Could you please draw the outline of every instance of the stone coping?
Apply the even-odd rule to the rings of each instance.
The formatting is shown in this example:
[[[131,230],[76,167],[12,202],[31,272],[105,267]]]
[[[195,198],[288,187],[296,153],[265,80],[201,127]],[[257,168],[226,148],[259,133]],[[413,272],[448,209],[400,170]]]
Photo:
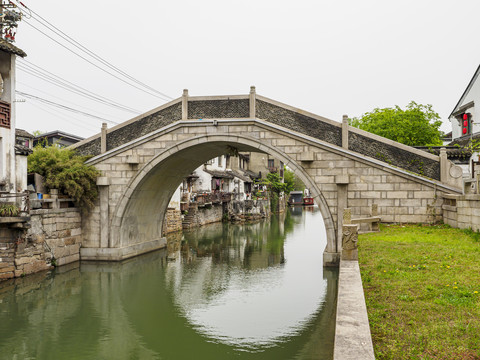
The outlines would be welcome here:
[[[394,141],[348,125],[349,132],[355,133],[398,148],[402,149],[431,160],[439,161],[439,156]],[[340,128],[342,127],[342,123],[286,104],[280,102],[257,94],[255,94],[255,99],[261,101],[304,115]],[[132,123],[173,105],[182,102],[183,97],[179,97],[154,109],[133,118],[115,126],[107,129],[107,134]],[[201,101],[230,100],[249,99],[250,95],[222,95],[220,96],[187,96],[188,102]],[[101,131],[99,133],[70,146],[72,149],[101,137]]]
[[[131,119],[121,123],[113,127],[107,129],[107,134],[111,132],[115,131],[132,123],[142,119],[148,116],[156,113],[162,110],[178,103],[182,101],[182,98],[177,98],[147,112],[137,116]],[[74,149],[82,145],[90,142],[96,139],[101,137],[101,131],[99,133],[74,144],[71,145],[67,148]]]
[[[249,99],[249,95],[219,95],[217,96],[188,96],[188,102],[199,101],[211,101],[220,100],[218,101],[225,100],[244,100]]]
[[[166,247],[167,242],[165,237],[143,243],[134,244],[125,247],[113,248],[96,248],[80,247],[80,260],[85,261],[122,261],[129,258]]]
[[[30,216],[19,216],[17,217],[0,217],[0,223],[18,223],[27,222],[30,220]]]
[[[334,360],[356,360],[360,359],[364,360],[375,359],[368,318],[364,294],[358,261],[342,260],[340,262],[337,304],[336,324],[334,350]]]
[[[480,194],[464,194],[466,195],[458,194],[446,194],[442,195],[444,199],[461,200],[467,200],[480,201]]]
[[[184,120],[178,121],[124,144],[123,145],[87,160],[86,163],[93,165],[107,158],[112,157],[124,151],[131,149],[176,129],[188,126],[194,127],[210,125],[218,127],[224,125],[256,125],[263,129],[285,135],[328,150],[363,163],[365,163],[414,181],[423,183],[440,188],[445,191],[461,193],[461,190],[442,183],[442,182],[424,177],[393,166],[376,159],[343,148],[301,133],[285,129],[281,126],[270,123],[266,121],[254,118],[241,119],[235,118],[233,119],[220,119]],[[188,141],[198,138],[203,138],[205,135],[191,137]],[[219,135],[219,133],[212,133],[209,135]],[[234,133],[232,136],[239,136]]]
[[[439,156],[427,152],[383,137],[354,127],[352,126],[348,126],[349,132],[355,133],[375,140],[386,144],[392,146],[405,150],[415,154],[432,160],[439,161]],[[337,121],[317,115],[312,113],[265,97],[256,94],[256,99],[287,109],[312,118],[318,120],[325,122],[331,125],[337,126],[339,128],[343,127],[341,123]]]
[[[57,209],[45,209],[31,210],[30,213],[31,215],[35,215],[54,214],[60,214],[70,212],[77,212],[81,211],[77,208],[61,208]]]

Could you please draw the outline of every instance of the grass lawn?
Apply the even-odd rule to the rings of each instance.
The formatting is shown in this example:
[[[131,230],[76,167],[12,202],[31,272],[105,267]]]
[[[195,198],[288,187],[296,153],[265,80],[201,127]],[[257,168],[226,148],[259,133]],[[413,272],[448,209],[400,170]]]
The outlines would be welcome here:
[[[445,225],[433,226],[411,225],[383,225],[380,233],[359,235],[359,261],[376,359],[480,359],[480,235],[469,230],[458,230]]]

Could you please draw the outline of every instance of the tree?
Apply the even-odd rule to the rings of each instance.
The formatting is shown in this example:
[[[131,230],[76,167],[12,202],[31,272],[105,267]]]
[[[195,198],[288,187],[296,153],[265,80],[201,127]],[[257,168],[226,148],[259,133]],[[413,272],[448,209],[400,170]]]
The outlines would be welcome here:
[[[286,187],[286,191],[285,191],[287,194],[292,191],[303,191],[305,188],[305,186],[301,179],[296,176],[294,172],[289,169],[285,167],[284,168],[284,181],[287,185]]]
[[[93,206],[98,194],[97,192],[96,179],[100,174],[93,166],[85,165],[85,161],[87,157],[74,155],[74,151],[52,145],[44,147],[37,145],[27,159],[28,163],[28,172],[34,172],[43,176],[45,186],[49,189],[59,189],[60,192],[71,197],[82,210],[87,210]]]
[[[421,146],[442,145],[442,138],[443,134],[439,129],[442,123],[438,114],[432,109],[432,105],[422,105],[411,101],[404,110],[397,105],[393,108],[375,109],[371,112],[367,112],[359,118],[354,118],[349,120],[350,125],[361,129],[384,137],[410,146]]]
[[[278,173],[274,172],[275,173],[268,173],[266,179],[262,180],[263,185],[266,185],[269,191],[272,192],[276,193],[277,195],[281,193],[282,192],[286,192],[287,190],[287,184],[282,181],[282,179]]]

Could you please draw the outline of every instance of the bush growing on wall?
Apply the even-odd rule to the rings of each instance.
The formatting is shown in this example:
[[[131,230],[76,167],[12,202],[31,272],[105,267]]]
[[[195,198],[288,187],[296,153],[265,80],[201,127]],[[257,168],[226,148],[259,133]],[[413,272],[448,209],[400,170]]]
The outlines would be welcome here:
[[[32,154],[28,156],[28,172],[38,173],[44,177],[44,185],[49,189],[59,189],[60,193],[64,194],[73,199],[78,207],[85,211],[93,207],[95,199],[98,197],[96,182],[99,172],[92,166],[86,165],[85,162],[88,157],[75,155],[74,151],[64,148],[60,148],[55,145],[43,147],[37,144]]]

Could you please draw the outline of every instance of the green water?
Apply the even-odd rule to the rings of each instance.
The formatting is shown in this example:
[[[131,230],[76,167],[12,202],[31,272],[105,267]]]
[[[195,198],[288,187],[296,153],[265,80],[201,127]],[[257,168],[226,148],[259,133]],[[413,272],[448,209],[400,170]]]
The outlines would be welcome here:
[[[250,225],[212,224],[178,236],[170,236],[167,249],[151,253],[120,263],[99,263],[85,262],[60,268],[53,272],[34,275],[22,279],[0,283],[0,359],[288,359],[332,359],[338,271],[323,268],[322,255],[326,243],[322,218],[317,210],[300,208],[267,222]]]

